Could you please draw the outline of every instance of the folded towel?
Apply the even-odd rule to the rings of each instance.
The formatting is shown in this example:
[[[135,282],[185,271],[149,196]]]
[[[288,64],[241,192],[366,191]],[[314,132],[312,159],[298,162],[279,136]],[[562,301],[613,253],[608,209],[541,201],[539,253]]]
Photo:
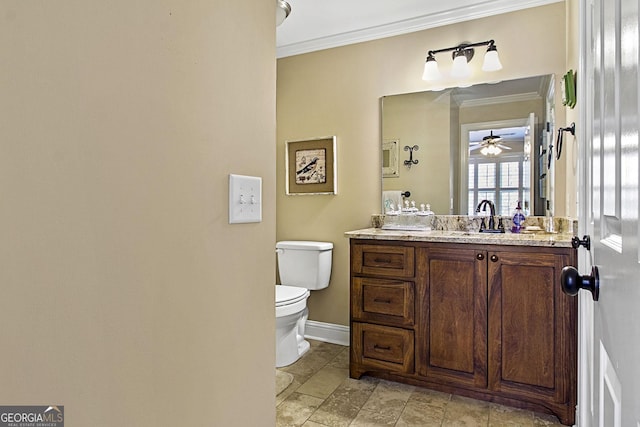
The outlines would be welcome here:
[[[383,191],[383,205],[386,213],[390,208],[391,204],[393,204],[393,210],[398,210],[398,205],[402,206],[403,199],[400,191],[393,191]]]

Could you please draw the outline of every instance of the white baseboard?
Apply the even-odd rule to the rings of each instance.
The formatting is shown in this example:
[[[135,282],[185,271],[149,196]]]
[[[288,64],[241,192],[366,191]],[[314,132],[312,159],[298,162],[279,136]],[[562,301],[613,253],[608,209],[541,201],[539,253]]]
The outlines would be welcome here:
[[[349,326],[340,325],[327,323],[309,320],[306,321],[305,328],[305,338],[341,345],[345,346],[349,346],[350,340]]]

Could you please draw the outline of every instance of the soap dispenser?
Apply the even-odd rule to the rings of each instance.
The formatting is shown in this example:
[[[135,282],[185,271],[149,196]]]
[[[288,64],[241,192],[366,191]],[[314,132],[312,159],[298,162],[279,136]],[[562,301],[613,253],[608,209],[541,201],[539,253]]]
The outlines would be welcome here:
[[[512,223],[513,223],[511,231],[514,233],[519,233],[524,225],[525,217],[521,206],[521,202],[519,200],[512,216]]]

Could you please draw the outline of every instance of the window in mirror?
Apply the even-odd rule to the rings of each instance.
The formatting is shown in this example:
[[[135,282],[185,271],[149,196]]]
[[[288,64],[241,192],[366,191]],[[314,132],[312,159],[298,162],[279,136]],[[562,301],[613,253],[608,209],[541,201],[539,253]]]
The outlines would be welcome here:
[[[518,200],[525,200],[524,187],[523,183],[528,174],[524,174],[526,161],[522,155],[514,155],[490,158],[475,156],[469,158],[469,172],[468,215],[475,215],[475,209],[482,200],[491,200],[495,205],[497,215],[508,216],[516,205]]]

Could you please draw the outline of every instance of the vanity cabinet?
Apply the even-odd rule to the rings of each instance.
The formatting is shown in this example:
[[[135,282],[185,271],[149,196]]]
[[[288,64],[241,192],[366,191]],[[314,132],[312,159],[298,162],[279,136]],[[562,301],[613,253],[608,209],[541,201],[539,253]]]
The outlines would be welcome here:
[[[561,269],[566,265],[576,265],[575,250],[571,248],[514,246],[479,244],[351,239],[351,335],[350,374],[354,379],[366,374],[523,408],[554,413],[564,424],[573,424],[575,415],[577,362],[577,302],[563,293],[559,282]]]

